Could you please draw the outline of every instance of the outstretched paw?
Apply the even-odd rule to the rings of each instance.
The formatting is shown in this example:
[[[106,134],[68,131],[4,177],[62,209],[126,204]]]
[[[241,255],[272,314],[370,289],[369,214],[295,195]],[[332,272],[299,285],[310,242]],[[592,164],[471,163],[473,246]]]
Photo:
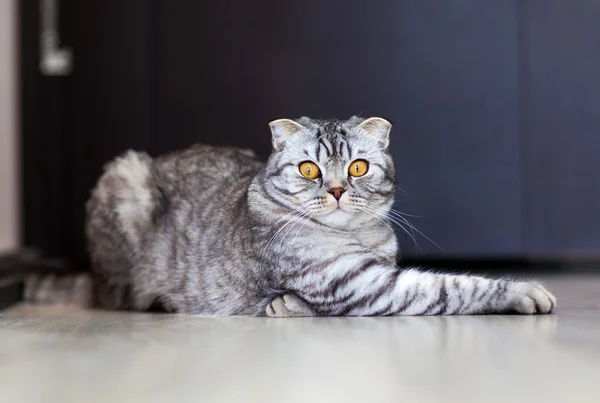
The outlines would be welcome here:
[[[525,282],[517,282],[512,284],[507,290],[506,298],[507,310],[510,312],[514,312],[522,314],[548,314],[553,312],[556,307],[556,298],[541,285],[535,283]]]
[[[317,316],[309,305],[300,298],[294,294],[289,293],[282,296],[278,296],[270,303],[266,306],[266,314],[270,317],[300,317]]]

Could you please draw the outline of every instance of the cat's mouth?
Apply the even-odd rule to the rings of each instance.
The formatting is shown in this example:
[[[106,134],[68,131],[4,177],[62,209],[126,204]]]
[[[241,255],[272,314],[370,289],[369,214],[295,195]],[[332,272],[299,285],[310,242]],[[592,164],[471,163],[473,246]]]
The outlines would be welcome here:
[[[345,213],[349,214],[352,212],[343,207],[338,203],[337,206],[333,207],[332,205],[332,209],[324,215],[329,215],[339,213]]]
[[[334,201],[329,199],[327,202],[321,204],[317,210],[313,213],[322,218],[332,219],[336,219],[341,218],[345,220],[350,216],[354,215],[355,212],[352,203],[347,203],[347,201],[339,200]]]
[[[339,229],[343,229],[351,222],[353,218],[353,214],[341,207],[338,206],[333,209],[321,215],[319,215],[317,219],[323,224],[327,225],[331,227]]]

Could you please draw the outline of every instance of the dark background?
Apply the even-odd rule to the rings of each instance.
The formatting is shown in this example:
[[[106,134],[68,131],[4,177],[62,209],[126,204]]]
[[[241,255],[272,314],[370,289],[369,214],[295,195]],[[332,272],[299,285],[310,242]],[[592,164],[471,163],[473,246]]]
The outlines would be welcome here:
[[[396,209],[417,216],[409,220],[443,249],[416,233],[419,250],[405,233],[398,230],[404,258],[426,260],[591,260],[600,258],[600,20],[600,3],[596,0],[452,0],[224,1],[176,0],[60,0],[60,41],[74,51],[73,71],[65,77],[44,76],[39,69],[39,0],[22,0],[20,14],[23,243],[40,247],[46,254],[87,264],[83,233],[83,206],[105,162],[128,148],[143,149],[155,155],[200,142],[250,147],[266,158],[270,150],[269,121],[277,118],[316,117],[382,116],[394,122],[391,144],[398,171],[398,184],[409,197],[399,191]]]

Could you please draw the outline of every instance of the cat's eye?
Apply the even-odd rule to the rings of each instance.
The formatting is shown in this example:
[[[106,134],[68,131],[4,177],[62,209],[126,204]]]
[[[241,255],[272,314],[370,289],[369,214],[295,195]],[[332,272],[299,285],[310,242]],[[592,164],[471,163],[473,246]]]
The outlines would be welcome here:
[[[314,180],[315,179],[319,176],[319,172],[320,172],[318,167],[315,163],[308,161],[304,161],[306,162],[302,162],[299,166],[299,170],[302,175],[303,176],[308,179]]]
[[[350,164],[348,172],[350,176],[356,177],[360,177],[364,175],[368,172],[369,166],[368,162],[364,160],[356,160]]]

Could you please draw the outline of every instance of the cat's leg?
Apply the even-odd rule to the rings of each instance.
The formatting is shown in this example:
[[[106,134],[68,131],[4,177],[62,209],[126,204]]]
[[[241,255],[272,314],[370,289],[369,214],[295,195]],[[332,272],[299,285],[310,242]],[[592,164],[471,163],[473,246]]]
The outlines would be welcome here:
[[[414,269],[403,270],[398,268],[384,265],[374,260],[367,260],[363,265],[359,265],[349,270],[336,270],[330,267],[334,273],[328,282],[303,283],[301,297],[321,315],[373,316],[378,315],[437,315],[513,313],[522,314],[549,314],[556,308],[556,298],[542,286],[534,282],[522,282],[463,275],[435,274]]]
[[[316,316],[316,314],[310,306],[299,297],[292,293],[288,293],[277,297],[267,305],[266,310],[267,317],[303,317]]]
[[[177,295],[173,294],[165,294],[155,298],[152,302],[148,310],[156,312],[173,313],[181,313],[185,312],[185,304],[182,298]]]

